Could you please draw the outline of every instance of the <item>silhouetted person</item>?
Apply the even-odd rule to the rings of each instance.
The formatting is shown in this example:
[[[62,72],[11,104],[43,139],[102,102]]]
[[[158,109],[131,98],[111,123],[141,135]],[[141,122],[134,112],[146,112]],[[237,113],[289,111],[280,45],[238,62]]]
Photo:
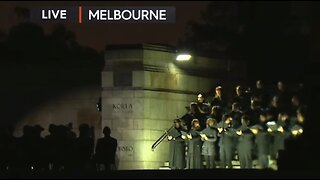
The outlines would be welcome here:
[[[72,124],[71,122],[67,124],[68,132],[67,130],[67,135],[69,139],[74,140],[78,137],[76,135],[73,131],[73,122]]]
[[[13,136],[14,130],[13,126],[9,126],[7,129],[5,134],[6,134],[5,138],[6,140],[5,144],[7,144],[8,145],[6,149],[7,150],[5,154],[3,155],[7,156],[3,159],[7,160],[6,163],[8,167],[7,167],[9,171],[15,171],[18,166],[18,164],[19,160],[17,155],[18,143],[19,138]]]
[[[60,152],[59,149],[59,143],[58,126],[54,125],[55,124],[50,124],[48,130],[50,134],[45,137],[45,147],[47,156],[46,161],[47,159],[48,169],[48,170],[53,171],[58,171],[59,169],[59,161],[58,157]]]
[[[16,149],[15,147],[16,143],[16,139],[18,139],[13,136],[13,127],[11,126],[7,126],[3,127],[0,127],[0,173],[12,168],[14,164],[15,156]]]
[[[117,140],[109,135],[111,135],[111,130],[110,128],[106,126],[103,130],[104,137],[99,139],[98,139],[95,151],[95,157],[97,164],[102,165],[100,164],[104,165],[105,170],[111,170],[115,169],[115,160],[117,145]]]
[[[33,128],[33,133],[31,145],[32,145],[32,167],[31,167],[33,171],[38,171],[36,172],[44,171],[46,167],[46,163],[44,159],[45,157],[45,149],[44,144],[45,146],[44,138],[41,137],[41,132],[45,129],[39,125],[35,125]]]
[[[19,138],[18,142],[17,153],[18,151],[17,157],[18,155],[19,163],[18,168],[22,171],[30,171],[32,166],[32,164],[34,157],[34,152],[33,131],[33,127],[29,125],[25,125],[23,128],[23,136]]]
[[[90,162],[94,148],[94,142],[90,135],[90,128],[88,124],[81,124],[79,127],[79,132],[80,132],[79,136],[75,141],[72,152],[73,160],[73,168],[78,171],[80,172],[84,170],[89,168]]]

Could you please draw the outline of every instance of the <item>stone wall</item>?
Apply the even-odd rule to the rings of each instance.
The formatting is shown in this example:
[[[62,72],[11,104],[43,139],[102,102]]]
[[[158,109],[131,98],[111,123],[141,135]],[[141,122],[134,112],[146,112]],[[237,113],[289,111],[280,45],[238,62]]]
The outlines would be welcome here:
[[[75,89],[57,97],[50,99],[36,107],[28,113],[16,124],[15,129],[14,135],[18,137],[22,136],[23,131],[22,130],[24,125],[34,125],[39,124],[45,129],[42,133],[42,138],[43,137],[49,134],[48,130],[49,124],[64,125],[68,124],[69,122],[73,123],[73,128],[74,132],[78,135],[78,126],[83,123],[86,123],[90,125],[95,127],[95,137],[97,138],[102,137],[101,130],[101,113],[97,111],[96,104],[98,100],[101,95],[101,87],[97,86],[92,86],[79,89]]]
[[[118,139],[117,161],[118,169],[156,169],[163,165],[164,162],[168,160],[169,150],[169,144],[166,140],[153,151],[151,149],[152,144],[173,124],[173,119],[182,116],[187,112],[185,107],[191,102],[196,100],[196,94],[210,91],[213,87],[227,71],[228,63],[219,60],[200,57],[193,57],[191,61],[185,62],[175,62],[176,52],[165,47],[161,47],[149,45],[142,45],[142,47],[107,49],[105,57],[105,67],[102,73],[102,127],[109,126],[112,132],[111,135]],[[205,71],[213,72],[206,76],[201,75],[197,76],[197,72],[200,74]],[[114,76],[119,76],[119,72],[124,74],[120,79]],[[219,76],[215,77],[215,71]]]

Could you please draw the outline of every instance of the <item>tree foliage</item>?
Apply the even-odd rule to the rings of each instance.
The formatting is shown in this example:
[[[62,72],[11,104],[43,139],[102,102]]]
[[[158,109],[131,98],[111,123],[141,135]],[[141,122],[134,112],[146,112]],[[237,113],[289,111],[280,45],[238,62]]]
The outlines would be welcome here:
[[[306,65],[300,63],[309,61],[310,39],[313,26],[312,19],[313,13],[305,13],[312,9],[311,5],[292,2],[234,2],[230,1],[224,2],[216,1],[210,3],[205,11],[202,15],[201,22],[190,22],[187,27],[185,36],[179,41],[179,47],[183,49],[190,49],[199,55],[223,59],[239,60],[247,62],[251,75],[256,74],[264,79],[281,78],[296,78],[304,73],[303,67]],[[316,12],[314,8],[312,12]]]

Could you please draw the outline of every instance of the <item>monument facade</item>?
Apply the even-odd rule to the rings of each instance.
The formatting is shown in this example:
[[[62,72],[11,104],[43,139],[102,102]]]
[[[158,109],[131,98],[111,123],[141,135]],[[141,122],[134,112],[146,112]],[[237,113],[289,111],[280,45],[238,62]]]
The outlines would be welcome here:
[[[118,141],[117,158],[117,168],[121,170],[140,169],[157,169],[167,161],[169,157],[169,144],[165,139],[153,152],[151,149],[152,144],[172,125],[175,118],[183,116],[187,112],[186,108],[191,102],[196,100],[197,93],[206,93],[212,90],[217,83],[221,83],[227,86],[230,85],[238,79],[245,78],[245,65],[240,63],[236,64],[220,60],[194,56],[188,61],[176,61],[176,57],[178,53],[175,48],[164,46],[148,44],[140,44],[138,45],[116,45],[107,47],[105,54],[105,67],[102,73],[102,118],[101,127],[108,126],[111,128],[111,136],[115,137]],[[232,71],[232,69],[237,69],[237,71]]]

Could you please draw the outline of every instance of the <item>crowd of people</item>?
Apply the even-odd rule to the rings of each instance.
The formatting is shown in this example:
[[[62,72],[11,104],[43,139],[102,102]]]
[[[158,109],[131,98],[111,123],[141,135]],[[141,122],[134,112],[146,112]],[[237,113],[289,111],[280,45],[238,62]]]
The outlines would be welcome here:
[[[79,125],[79,137],[72,130],[72,122],[67,125],[60,125],[50,124],[48,130],[50,134],[44,137],[41,136],[41,132],[45,129],[38,125],[31,126],[26,124],[23,128],[23,135],[20,137],[13,136],[13,128],[7,128],[3,127],[0,131],[0,173],[7,172],[18,172],[22,173],[35,172],[41,173],[52,172],[68,172],[77,174],[83,171],[105,171],[115,169],[115,157],[117,145],[117,140],[110,136],[111,132],[110,127],[104,127],[103,131],[104,137],[98,139],[95,148],[94,145],[94,129],[87,124],[83,124]]]
[[[215,95],[207,103],[203,94],[198,94],[196,102],[190,103],[189,112],[182,117],[175,119],[173,127],[168,132],[167,137],[170,142],[170,154],[169,163],[171,169],[191,169],[214,168],[233,168],[232,160],[239,160],[240,168],[253,169],[253,160],[257,160],[257,168],[270,168],[270,162],[275,162],[279,157],[279,152],[285,150],[286,146],[286,141],[293,140],[300,137],[303,132],[304,125],[307,115],[307,108],[306,95],[304,91],[303,84],[299,84],[298,88],[294,89],[286,88],[285,84],[281,81],[277,82],[276,88],[272,89],[267,89],[261,80],[257,80],[254,87],[244,87],[240,85],[235,87],[235,94],[233,98],[226,98],[222,86],[215,87]]]

